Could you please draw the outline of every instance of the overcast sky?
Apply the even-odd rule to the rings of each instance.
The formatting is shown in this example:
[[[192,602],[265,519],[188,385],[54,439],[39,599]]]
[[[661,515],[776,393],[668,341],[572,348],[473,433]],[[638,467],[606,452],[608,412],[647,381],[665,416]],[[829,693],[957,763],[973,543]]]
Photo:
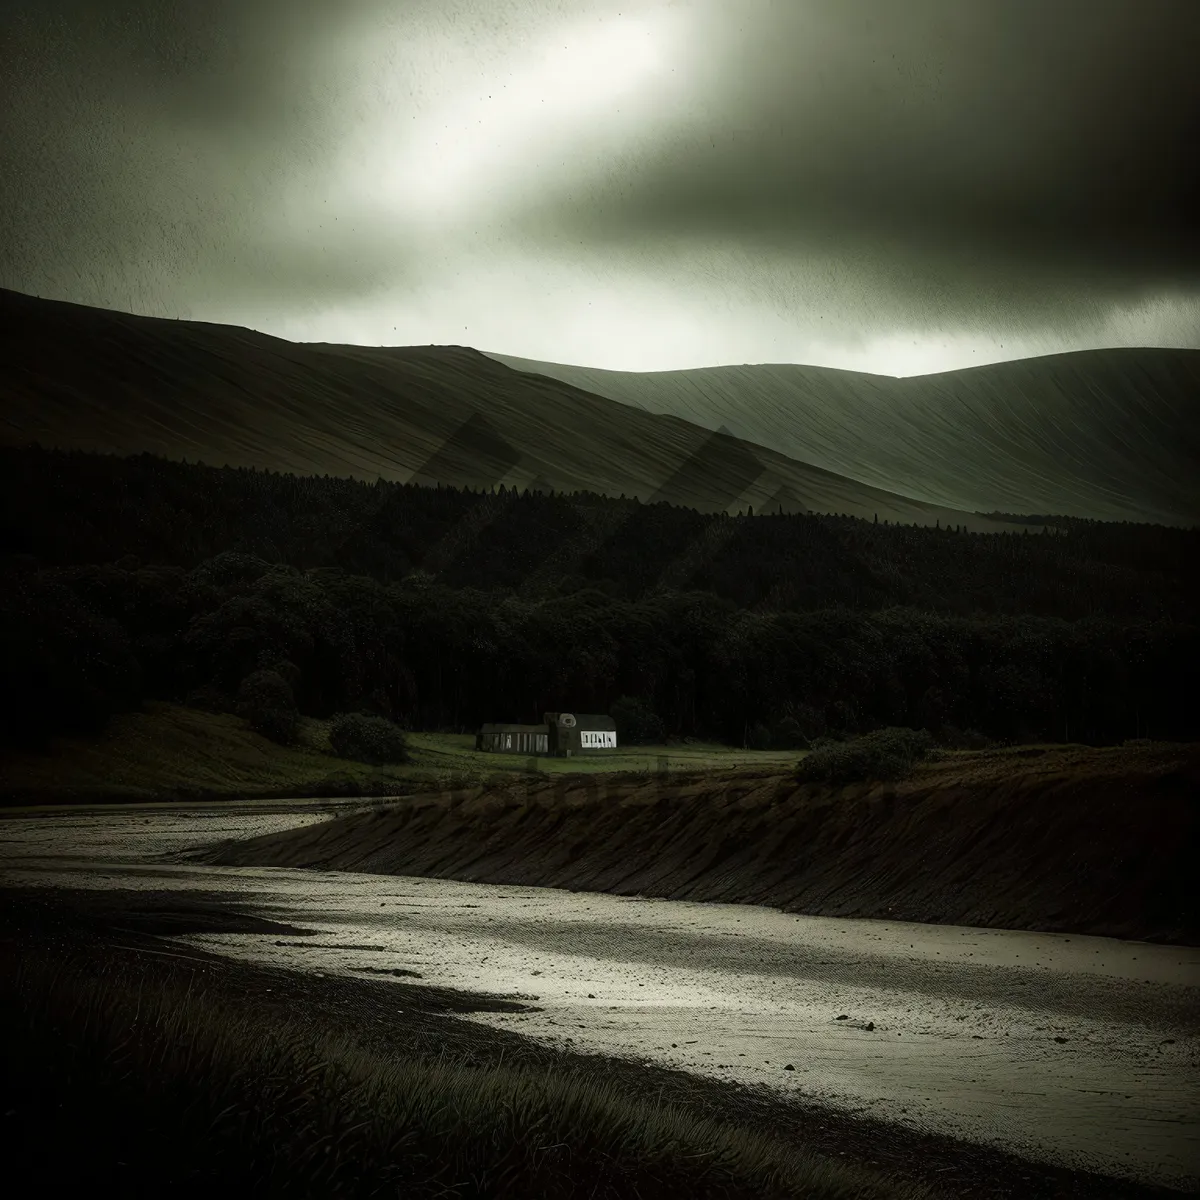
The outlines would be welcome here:
[[[644,371],[743,362],[803,362],[905,375],[1058,350],[1114,345],[1200,346],[1200,196],[1192,179],[1200,138],[1200,0],[230,0],[0,0],[0,285],[36,294],[155,315],[239,323],[294,339],[396,344],[457,343],[523,357]]]

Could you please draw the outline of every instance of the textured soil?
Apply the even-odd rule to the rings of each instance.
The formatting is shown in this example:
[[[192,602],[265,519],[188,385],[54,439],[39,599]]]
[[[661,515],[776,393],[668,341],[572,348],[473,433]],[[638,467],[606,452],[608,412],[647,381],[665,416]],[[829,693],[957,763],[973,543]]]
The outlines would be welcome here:
[[[1200,844],[1200,745],[1145,744],[1114,748],[1054,747],[958,754],[923,766],[906,782],[837,787],[796,784],[790,775],[762,769],[651,778],[564,778],[389,800],[372,809],[303,828],[220,845],[188,856],[210,864],[319,868],[767,906],[795,913],[1099,935],[1189,945],[1200,945],[1200,895],[1189,882]]]
[[[54,954],[86,972],[128,963],[150,980],[183,974],[211,996],[302,1021],[316,1035],[332,1030],[351,1037],[383,1056],[431,1057],[478,1065],[523,1062],[587,1076],[636,1096],[656,1095],[699,1116],[747,1124],[789,1143],[802,1142],[819,1154],[869,1165],[898,1179],[924,1183],[938,1196],[996,1200],[1166,1200],[1179,1192],[1031,1163],[1000,1151],[829,1110],[820,1105],[770,1096],[734,1083],[627,1060],[583,1055],[545,1046],[516,1034],[457,1019],[456,1013],[520,1009],[511,1000],[419,985],[307,974],[231,961],[163,938],[190,932],[264,932],[271,923],[238,911],[235,898],[182,896],[177,893],[112,893],[102,900],[96,892],[25,889],[0,890],[0,963],[18,964],[26,954]],[[295,931],[288,925],[274,925],[270,931],[285,936]]]

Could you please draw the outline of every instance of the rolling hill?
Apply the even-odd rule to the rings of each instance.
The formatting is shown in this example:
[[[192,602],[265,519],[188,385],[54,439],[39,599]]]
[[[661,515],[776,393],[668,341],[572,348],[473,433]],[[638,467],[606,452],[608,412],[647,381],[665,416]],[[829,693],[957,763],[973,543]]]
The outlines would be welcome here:
[[[1095,519],[1185,525],[1200,524],[1200,350],[1115,349],[1053,355],[918,377],[898,378],[809,366],[751,365],[649,373],[620,372],[491,355],[513,368],[562,381],[649,413],[673,415],[710,430],[724,427],[740,438],[876,488],[967,511],[1068,515]]]
[[[236,327],[137,316],[0,291],[0,333],[4,371],[0,384],[0,444],[56,447],[122,455],[148,453],[172,459],[297,473],[486,487],[500,485],[633,496],[712,512],[742,509],[829,512],[926,525],[959,524],[978,531],[1008,527],[980,515],[891,492],[674,416],[651,414],[552,379],[520,373],[473,349],[457,346],[382,348],[293,343]]]

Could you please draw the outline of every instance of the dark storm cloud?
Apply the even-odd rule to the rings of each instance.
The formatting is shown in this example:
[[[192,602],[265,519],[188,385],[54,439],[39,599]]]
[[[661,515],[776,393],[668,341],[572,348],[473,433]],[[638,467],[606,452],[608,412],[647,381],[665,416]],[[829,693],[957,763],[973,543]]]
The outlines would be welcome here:
[[[287,227],[287,200],[321,171],[334,145],[339,81],[323,69],[326,42],[355,6],[317,5],[276,0],[206,0],[192,4],[147,0],[33,0],[0,8],[0,115],[5,141],[5,170],[0,173],[0,224],[8,233],[0,247],[0,283],[79,300],[178,311],[181,284],[184,302],[366,291],[375,283],[392,282],[403,253],[375,231],[358,230],[331,215],[301,232]]]
[[[1058,301],[1081,286],[1111,295],[1200,283],[1196,157],[1200,134],[1200,7],[1194,0],[904,0],[847,0],[777,4],[746,0],[734,21],[722,6],[710,12],[692,126],[568,202],[549,203],[527,218],[526,228],[585,241],[687,235],[807,258],[841,260],[845,275],[909,297],[917,310],[975,294],[977,303]]]
[[[254,310],[272,319],[297,309],[385,311],[416,295],[411,320],[441,304],[429,326],[461,338],[491,250],[508,264],[484,312],[509,312],[524,265],[544,271],[556,296],[493,336],[543,329],[573,294],[596,291],[595,260],[613,264],[612,293],[631,303],[654,281],[711,310],[704,282],[729,290],[729,345],[762,325],[762,312],[830,343],[920,327],[941,332],[1097,328],[1112,305],[1200,288],[1194,161],[1200,140],[1200,0],[290,0],[0,0],[0,286],[139,311],[234,320]],[[519,89],[538,75],[543,39],[615,15],[671,31],[660,48],[672,79],[659,121],[647,106],[652,90],[581,107],[560,75],[525,108],[509,109],[494,143],[471,141],[493,86]],[[437,182],[457,147],[466,207],[439,242],[407,219],[404,192],[415,177]],[[557,108],[572,125],[564,149],[527,127]],[[626,337],[609,318],[590,331],[593,359]],[[367,337],[390,336],[403,317],[378,318]],[[504,200],[502,184],[529,179],[521,201]]]

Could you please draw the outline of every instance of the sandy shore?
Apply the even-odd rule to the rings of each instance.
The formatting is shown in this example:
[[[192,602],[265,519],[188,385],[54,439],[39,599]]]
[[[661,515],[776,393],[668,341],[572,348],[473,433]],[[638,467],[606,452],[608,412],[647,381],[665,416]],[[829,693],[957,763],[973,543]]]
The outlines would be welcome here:
[[[150,978],[181,974],[202,980],[206,989],[227,1000],[305,1019],[315,1031],[336,1028],[384,1055],[439,1056],[480,1066],[503,1061],[525,1061],[604,1080],[638,1095],[655,1094],[698,1115],[748,1124],[786,1141],[801,1140],[822,1155],[873,1165],[899,1178],[924,1183],[944,1197],[972,1196],[978,1200],[1169,1200],[1177,1191],[1053,1168],[995,1150],[878,1121],[869,1114],[846,1114],[796,1097],[782,1098],[721,1079],[544,1045],[519,1033],[486,1026],[464,1016],[532,1008],[504,997],[469,994],[399,979],[375,980],[291,970],[237,961],[180,941],[190,934],[257,934],[281,940],[297,935],[294,927],[244,914],[230,899],[168,891],[74,892],[25,888],[5,893],[0,908],[0,946],[9,961],[17,962],[25,946],[71,959],[74,964],[128,962]]]

